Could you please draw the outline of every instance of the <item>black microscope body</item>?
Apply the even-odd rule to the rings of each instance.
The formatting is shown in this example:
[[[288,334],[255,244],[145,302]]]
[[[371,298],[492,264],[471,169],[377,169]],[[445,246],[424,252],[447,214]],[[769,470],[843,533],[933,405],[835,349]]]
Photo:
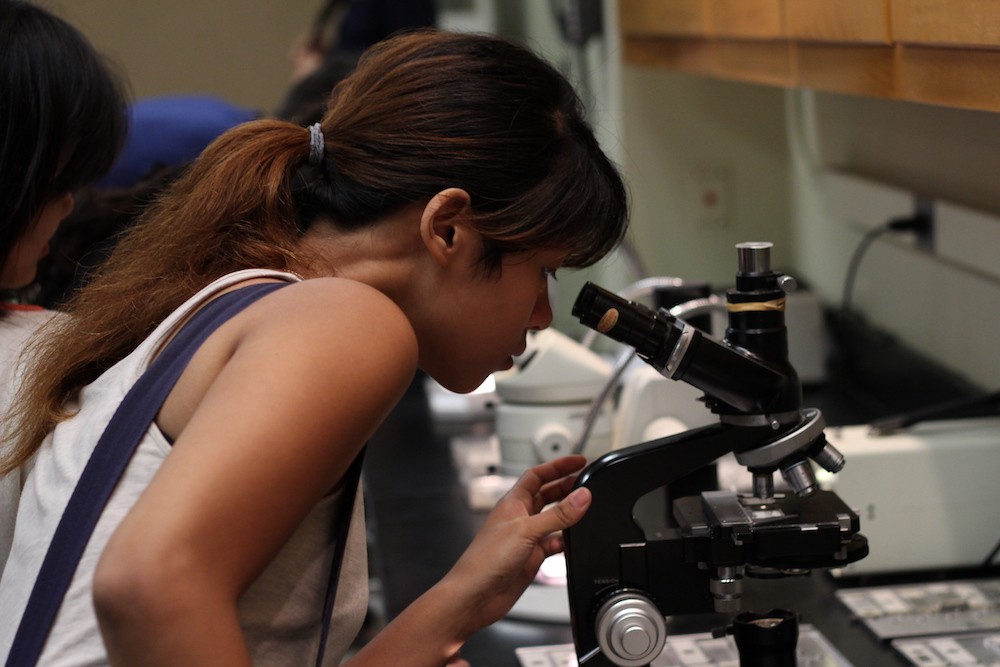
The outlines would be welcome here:
[[[868,554],[867,541],[859,532],[859,516],[832,492],[818,490],[810,460],[832,472],[840,471],[844,458],[824,440],[822,416],[817,409],[803,408],[800,382],[788,359],[783,289],[791,279],[770,270],[770,242],[737,245],[739,265],[735,287],[725,295],[730,322],[723,340],[716,340],[662,310],[656,312],[588,283],[580,292],[572,312],[584,324],[635,349],[638,355],[667,377],[685,382],[705,392],[704,403],[720,418],[718,423],[610,452],[589,464],[576,482],[593,492],[592,507],[579,523],[565,531],[571,623],[580,667],[637,667],[648,664],[661,653],[667,635],[665,617],[683,614],[739,611],[743,575],[782,576],[818,568],[841,567]],[[713,462],[731,452],[752,473],[753,491],[749,495],[716,490]],[[635,507],[641,497],[662,489],[662,518],[637,522]],[[774,492],[773,472],[780,470],[792,492]],[[758,630],[781,620],[756,618],[750,623]],[[740,646],[742,665],[753,664]]]

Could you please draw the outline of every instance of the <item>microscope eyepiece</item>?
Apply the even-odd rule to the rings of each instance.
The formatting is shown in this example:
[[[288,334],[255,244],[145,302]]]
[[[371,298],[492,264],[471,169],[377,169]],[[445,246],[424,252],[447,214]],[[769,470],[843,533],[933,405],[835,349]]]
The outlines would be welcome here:
[[[617,341],[634,348],[639,356],[666,377],[688,383],[739,412],[754,414],[796,412],[802,402],[795,372],[766,364],[761,358],[703,335],[700,331],[663,310],[657,312],[588,282],[581,290],[571,312],[583,324]]]
[[[638,354],[660,368],[656,363],[664,353],[669,354],[681,332],[673,330],[674,317],[664,312],[657,313],[642,305],[623,298],[588,281],[581,290],[573,306],[572,313],[583,324],[612,339],[635,348]]]

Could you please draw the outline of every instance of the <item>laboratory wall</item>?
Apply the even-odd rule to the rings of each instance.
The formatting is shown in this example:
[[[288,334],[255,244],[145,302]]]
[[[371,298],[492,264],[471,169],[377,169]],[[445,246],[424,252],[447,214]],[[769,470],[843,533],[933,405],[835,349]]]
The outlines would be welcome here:
[[[278,2],[244,2],[240,0],[173,0],[169,1],[101,0],[45,0],[44,5],[78,26],[100,50],[124,71],[136,98],[170,94],[212,94],[268,114],[275,109],[288,85],[291,72],[290,52],[295,41],[306,30],[321,0],[282,0]]]
[[[732,285],[736,267],[736,243],[747,241],[773,241],[772,266],[784,269],[793,268],[794,248],[791,239],[790,169],[784,119],[783,91],[776,88],[727,82],[642,68],[622,67],[622,163],[629,180],[633,199],[632,231],[648,269],[658,275],[676,276],[686,280],[708,281],[719,289]]]
[[[1000,322],[1000,183],[1000,114],[849,96],[789,91],[788,118],[792,172],[792,237],[795,243],[794,266],[812,283],[829,305],[840,305],[849,258],[868,228],[913,211],[913,195],[930,201],[934,215],[934,234],[926,247],[912,242],[904,235],[881,236],[859,261],[851,302],[868,319],[928,357],[985,389],[994,390],[1000,383],[1000,358],[995,341]]]
[[[621,130],[625,163],[631,179],[634,206],[633,231],[652,271],[726,285],[733,273],[733,242],[744,240],[769,240],[775,242],[775,266],[793,274],[831,309],[841,306],[850,260],[866,232],[889,219],[912,214],[917,197],[932,202],[936,226],[930,246],[919,245],[908,234],[884,235],[869,246],[857,263],[850,303],[869,323],[974,384],[991,389],[1000,383],[1000,357],[994,343],[1000,320],[1000,213],[1000,114],[732,82],[622,64]],[[704,200],[705,193],[715,193],[714,211]],[[975,226],[963,223],[971,215]]]

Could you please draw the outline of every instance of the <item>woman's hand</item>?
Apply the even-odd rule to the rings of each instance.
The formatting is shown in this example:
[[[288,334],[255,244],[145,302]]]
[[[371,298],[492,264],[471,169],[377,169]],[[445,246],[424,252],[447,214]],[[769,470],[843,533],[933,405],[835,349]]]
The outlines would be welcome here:
[[[592,495],[586,487],[571,491],[578,472],[587,461],[583,456],[570,456],[537,466],[526,472],[496,506],[471,544],[448,574],[437,584],[406,609],[349,661],[352,666],[393,664],[411,667],[469,667],[459,654],[460,647],[470,635],[500,619],[507,613],[533,579],[544,558],[563,550],[563,542],[560,531],[578,522],[590,505]]]
[[[534,578],[543,560],[550,555],[561,552],[564,545],[560,531],[573,525],[580,520],[590,505],[591,495],[588,489],[582,488],[572,491],[577,472],[587,463],[584,456],[568,456],[535,467],[524,473],[511,490],[498,502],[474,540],[440,585],[453,587],[454,593],[468,603],[463,612],[471,633],[500,619],[508,612]]]

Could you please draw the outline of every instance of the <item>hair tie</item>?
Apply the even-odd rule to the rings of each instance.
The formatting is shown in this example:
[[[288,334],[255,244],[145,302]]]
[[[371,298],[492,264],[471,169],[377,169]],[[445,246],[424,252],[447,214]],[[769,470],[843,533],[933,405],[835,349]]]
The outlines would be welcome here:
[[[318,166],[322,164],[324,155],[325,141],[321,126],[319,122],[309,126],[310,138],[310,143],[309,164],[313,166]]]

